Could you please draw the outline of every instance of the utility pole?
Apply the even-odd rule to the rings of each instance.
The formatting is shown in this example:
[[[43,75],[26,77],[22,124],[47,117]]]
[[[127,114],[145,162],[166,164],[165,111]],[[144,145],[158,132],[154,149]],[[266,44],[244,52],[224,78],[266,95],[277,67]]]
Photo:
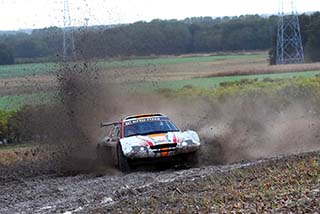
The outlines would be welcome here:
[[[302,43],[300,28],[299,20],[297,11],[295,8],[295,0],[279,0],[280,5],[279,6],[279,19],[278,23],[277,44],[276,65],[287,64],[291,64],[304,63],[304,53]]]
[[[68,60],[68,48],[71,48],[71,51],[73,60],[76,60],[76,52],[74,38],[74,34],[73,29],[71,23],[71,17],[70,13],[69,4],[68,0],[64,0],[64,15],[63,20],[64,18],[63,37],[63,60],[66,61]],[[68,38],[68,34],[70,31],[70,41]],[[67,45],[71,43],[71,47],[68,46],[70,45]]]

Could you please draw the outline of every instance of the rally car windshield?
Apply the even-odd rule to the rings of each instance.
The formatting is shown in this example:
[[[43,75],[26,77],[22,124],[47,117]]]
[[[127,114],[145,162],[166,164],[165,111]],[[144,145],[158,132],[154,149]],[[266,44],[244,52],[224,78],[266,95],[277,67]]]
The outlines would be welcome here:
[[[127,137],[138,135],[144,135],[160,133],[173,132],[179,131],[179,129],[169,120],[162,120],[160,121],[153,121],[137,122],[129,123],[125,124],[124,129],[124,136]]]

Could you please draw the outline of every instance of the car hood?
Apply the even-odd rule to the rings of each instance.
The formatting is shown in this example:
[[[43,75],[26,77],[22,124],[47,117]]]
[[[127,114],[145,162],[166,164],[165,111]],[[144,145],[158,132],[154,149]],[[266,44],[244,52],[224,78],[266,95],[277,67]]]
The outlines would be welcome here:
[[[142,135],[128,137],[120,140],[121,144],[124,144],[132,146],[152,146],[162,144],[178,144],[186,140],[200,141],[198,136],[194,131],[188,130],[189,131],[181,132],[171,132],[158,134]]]

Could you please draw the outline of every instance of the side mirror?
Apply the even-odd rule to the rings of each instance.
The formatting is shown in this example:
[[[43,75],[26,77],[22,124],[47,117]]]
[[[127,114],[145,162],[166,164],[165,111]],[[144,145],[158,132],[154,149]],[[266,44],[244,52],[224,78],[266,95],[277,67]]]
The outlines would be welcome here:
[[[109,142],[110,141],[110,137],[106,136],[108,137],[106,137],[102,140],[105,142]]]
[[[119,137],[116,136],[111,138],[113,139],[111,140],[115,141],[119,140]]]

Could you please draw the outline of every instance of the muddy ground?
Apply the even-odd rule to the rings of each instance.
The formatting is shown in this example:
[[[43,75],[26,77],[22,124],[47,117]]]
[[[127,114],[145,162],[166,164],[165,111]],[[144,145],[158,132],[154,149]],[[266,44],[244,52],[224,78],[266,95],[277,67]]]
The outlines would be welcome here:
[[[106,175],[99,175],[92,174],[62,177],[54,175],[47,175],[1,183],[0,194],[0,213],[175,213],[179,212],[188,213],[198,212],[207,213],[228,213],[232,211],[248,213],[274,212],[297,213],[304,211],[314,212],[319,210],[320,184],[320,153],[313,152],[305,154],[274,158],[250,162],[227,165],[220,165],[186,169],[178,169],[172,168],[157,170],[141,171],[124,174],[115,171]]]

